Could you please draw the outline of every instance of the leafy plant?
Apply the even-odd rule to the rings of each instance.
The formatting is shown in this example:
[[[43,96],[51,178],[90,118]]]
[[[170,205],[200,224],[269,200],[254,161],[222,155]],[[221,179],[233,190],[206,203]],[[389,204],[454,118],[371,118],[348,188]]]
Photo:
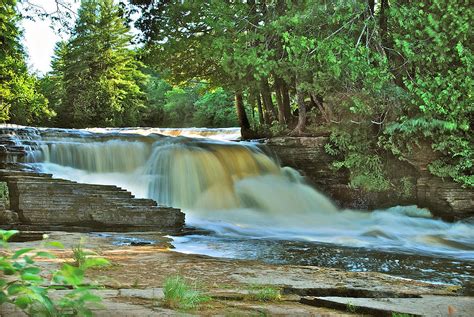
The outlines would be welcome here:
[[[171,308],[178,309],[184,309],[184,310],[196,308],[200,304],[210,301],[210,297],[203,294],[188,284],[183,277],[179,276],[174,276],[166,279],[164,287],[164,306]]]
[[[31,316],[92,316],[91,306],[100,302],[102,298],[92,293],[93,286],[84,285],[85,272],[88,268],[107,265],[108,260],[97,258],[86,259],[80,267],[75,267],[65,263],[59,270],[44,272],[40,266],[34,262],[39,258],[56,258],[51,252],[39,251],[33,248],[25,248],[12,252],[9,247],[8,240],[19,231],[14,230],[0,230],[0,247],[5,250],[0,257],[0,270],[4,273],[0,280],[0,304],[11,303]],[[72,289],[56,301],[51,298],[49,292],[58,289]],[[46,246],[64,248],[62,244],[58,242],[46,242]],[[52,275],[51,280],[46,279],[44,275]]]

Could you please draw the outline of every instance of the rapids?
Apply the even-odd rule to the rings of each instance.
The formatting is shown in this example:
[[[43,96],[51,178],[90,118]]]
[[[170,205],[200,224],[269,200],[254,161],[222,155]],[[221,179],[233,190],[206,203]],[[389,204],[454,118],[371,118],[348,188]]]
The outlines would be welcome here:
[[[306,184],[296,171],[286,167],[281,169],[276,159],[266,153],[258,145],[244,142],[228,142],[205,139],[160,136],[161,129],[92,129],[85,132],[77,130],[65,137],[44,135],[39,142],[39,152],[33,156],[40,169],[57,177],[88,183],[117,185],[132,191],[136,196],[156,199],[158,203],[181,208],[187,213],[187,224],[209,229],[223,235],[305,240],[359,247],[368,247],[447,255],[474,260],[474,226],[467,223],[449,223],[433,219],[428,211],[411,206],[368,212],[349,210],[338,210],[329,199]],[[229,134],[208,129],[187,129],[187,135],[203,133],[206,137],[212,134],[214,139],[227,139]]]
[[[277,159],[258,144],[247,142],[228,142],[239,137],[236,129],[175,129],[129,128],[125,129],[104,129],[72,130],[50,129],[41,130],[28,158],[31,164],[44,172],[51,173],[56,177],[87,183],[117,185],[130,191],[138,197],[151,198],[162,204],[180,208],[185,212],[187,225],[210,230],[214,239],[236,239],[240,241],[255,239],[270,241],[297,241],[363,249],[442,257],[470,262],[474,260],[474,224],[461,222],[451,223],[432,218],[430,211],[412,206],[401,206],[370,212],[351,210],[340,210],[324,195],[308,185],[296,170],[280,166]],[[213,247],[209,237],[204,239],[177,238],[176,242],[178,250],[224,256],[238,257],[238,250],[230,254],[228,249],[233,245],[221,244],[221,248]]]

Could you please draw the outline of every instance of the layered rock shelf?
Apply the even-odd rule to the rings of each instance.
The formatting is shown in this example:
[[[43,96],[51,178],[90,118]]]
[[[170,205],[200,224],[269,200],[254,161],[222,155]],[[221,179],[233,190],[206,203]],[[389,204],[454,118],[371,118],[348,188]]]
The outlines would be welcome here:
[[[136,230],[171,231],[179,230],[184,224],[184,214],[178,209],[158,205],[154,200],[135,198],[130,192],[115,186],[82,184],[66,180],[52,178],[51,174],[46,174],[8,169],[0,169],[0,181],[7,182],[9,193],[9,210],[4,210],[0,216],[3,225],[8,222],[13,225],[20,225],[44,229],[67,229],[76,228],[83,229],[123,231]]]
[[[282,164],[293,167],[301,171],[310,183],[336,201],[343,208],[370,209],[385,208],[397,205],[415,205],[428,208],[435,215],[447,220],[456,220],[474,217],[474,190],[462,186],[452,181],[434,176],[429,173],[426,167],[430,159],[430,149],[420,149],[418,157],[405,161],[401,161],[390,155],[386,157],[388,169],[387,173],[395,185],[393,190],[381,192],[368,192],[351,188],[349,184],[349,172],[345,170],[334,171],[331,167],[334,158],[325,153],[324,146],[328,141],[328,137],[284,137],[268,139],[265,143],[268,148],[278,156]],[[401,182],[402,178],[409,181],[411,187],[402,189]]]

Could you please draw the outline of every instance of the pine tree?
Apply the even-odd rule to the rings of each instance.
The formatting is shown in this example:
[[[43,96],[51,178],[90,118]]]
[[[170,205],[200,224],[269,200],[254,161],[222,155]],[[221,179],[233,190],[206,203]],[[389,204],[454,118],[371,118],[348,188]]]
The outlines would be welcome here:
[[[5,0],[0,3],[0,121],[4,122],[8,120],[13,123],[24,124],[30,124],[37,123],[52,116],[54,112],[50,111],[47,106],[47,101],[42,94],[38,93],[38,82],[36,78],[29,74],[25,61],[25,55],[20,41],[21,33],[17,25],[19,18],[16,8],[17,0]]]
[[[44,96],[48,99],[50,108],[54,110],[57,114],[55,120],[51,122],[52,125],[56,125],[60,122],[64,122],[64,115],[66,112],[63,108],[63,99],[65,95],[63,82],[64,81],[65,58],[67,51],[67,42],[61,41],[55,44],[54,55],[51,64],[52,71],[45,75],[40,81],[40,89]]]
[[[135,125],[138,120],[139,112],[143,107],[144,97],[140,87],[146,77],[139,70],[140,63],[136,59],[133,51],[129,49],[132,38],[125,20],[122,16],[119,6],[115,5],[113,0],[86,0],[81,3],[76,24],[64,58],[64,96],[61,107],[64,112],[60,125],[79,127],[102,126],[116,126]]]

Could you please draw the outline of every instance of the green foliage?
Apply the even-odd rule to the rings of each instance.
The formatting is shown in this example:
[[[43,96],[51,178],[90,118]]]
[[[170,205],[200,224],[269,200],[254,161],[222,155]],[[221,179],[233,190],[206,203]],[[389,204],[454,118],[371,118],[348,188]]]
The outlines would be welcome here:
[[[402,177],[400,180],[400,187],[401,185],[400,192],[401,196],[406,198],[411,196],[415,187],[415,184],[407,177]]]
[[[264,2],[250,1],[229,3],[221,1],[164,2],[132,1],[140,10],[142,14],[137,23],[146,41],[144,55],[151,66],[168,72],[168,77],[174,84],[199,78],[234,92],[243,92],[253,104],[268,92],[271,98],[263,98],[259,121],[268,127],[278,116],[279,124],[272,127],[273,133],[283,133],[282,126],[295,127],[291,114],[282,116],[282,111],[289,111],[289,103],[282,103],[285,90],[294,97],[297,90],[304,95],[304,105],[312,115],[311,122],[324,122],[332,134],[327,150],[336,157],[335,168],[348,168],[351,175],[351,185],[369,190],[387,190],[390,183],[384,171],[385,156],[389,150],[401,159],[407,158],[420,142],[427,142],[440,157],[429,164],[429,170],[435,175],[452,179],[466,186],[473,186],[473,136],[470,132],[474,106],[472,87],[473,60],[471,31],[474,11],[466,0],[407,1],[335,1],[309,0]],[[273,100],[278,102],[278,109],[271,109]]]
[[[339,128],[330,135],[330,143],[326,144],[325,149],[330,154],[340,158],[333,163],[333,167],[337,170],[343,168],[347,168],[350,172],[350,185],[355,188],[361,188],[368,191],[381,191],[388,190],[390,185],[386,175],[382,159],[379,155],[370,152],[371,140],[371,136],[363,129],[356,129],[349,133]]]
[[[357,305],[356,307],[352,302],[348,302],[346,305],[346,310],[351,313],[356,313],[357,309]]]
[[[80,243],[75,246],[72,247],[73,257],[75,266],[79,267],[83,266],[86,262],[87,258],[87,255],[90,255],[90,253],[84,250],[83,245],[84,241],[81,237]]]
[[[277,121],[273,121],[269,129],[271,133],[272,136],[278,136],[286,134],[288,131],[288,129],[286,125],[281,123]]]
[[[8,205],[9,197],[9,192],[8,187],[6,182],[0,182],[0,202],[4,204],[4,205]]]
[[[208,127],[231,127],[238,126],[238,121],[234,106],[232,96],[222,88],[218,88],[211,91],[207,91],[194,103],[195,110],[193,116],[193,122],[195,126]]]
[[[164,292],[164,305],[170,308],[187,310],[188,309],[192,309],[203,303],[210,301],[210,297],[203,294],[199,291],[192,287],[187,283],[183,277],[179,276],[174,276],[166,279],[165,284],[163,288]]]
[[[410,98],[402,115],[392,122],[385,131],[388,141],[386,146],[396,154],[403,156],[410,148],[418,141],[429,140],[433,150],[439,152],[442,157],[430,163],[429,169],[433,174],[442,177],[449,177],[466,186],[474,186],[473,169],[474,152],[473,147],[474,142],[471,127],[474,108],[474,79],[468,75],[474,72],[474,60],[472,38],[469,31],[472,27],[474,11],[465,1],[436,0],[429,3],[423,2],[414,2],[400,3],[389,12],[394,25],[392,35],[395,49],[403,56],[404,61],[399,67],[402,72],[402,79]]]
[[[138,69],[141,65],[137,60],[134,52],[127,47],[131,44],[132,37],[122,15],[122,9],[111,0],[89,0],[82,1],[75,27],[66,47],[58,45],[56,51],[56,57],[52,64],[53,71],[50,75],[52,82],[50,86],[61,88],[50,95],[55,102],[55,107],[62,109],[59,124],[65,126],[83,127],[100,126],[132,126],[137,125],[140,111],[144,108],[144,95],[141,87],[145,84],[146,76]]]
[[[64,263],[61,269],[51,272],[43,272],[40,266],[35,263],[36,259],[54,258],[53,254],[43,251],[37,251],[33,248],[25,248],[13,252],[9,250],[8,240],[19,231],[14,230],[6,231],[0,229],[0,245],[5,251],[0,257],[0,269],[5,277],[0,278],[0,305],[7,303],[13,304],[31,316],[92,316],[91,306],[100,302],[101,298],[91,293],[92,287],[84,285],[85,272],[88,268],[109,264],[106,259],[87,259],[81,267],[75,267]],[[68,289],[73,288],[59,299],[53,301],[48,292],[56,289]],[[55,247],[61,247],[61,243],[47,243]],[[52,275],[51,281],[46,280],[45,275]],[[44,286],[52,283],[56,286]]]
[[[17,25],[19,19],[19,15],[16,9],[17,0],[6,0],[1,2],[0,7],[0,122],[8,121],[19,124],[32,124],[39,123],[55,115],[48,107],[48,103],[44,96],[38,92],[38,81],[34,75],[29,74],[25,61],[25,54],[20,43],[21,33]]]
[[[142,123],[149,126],[191,127],[193,126],[202,127],[229,127],[238,125],[237,119],[231,95],[222,88],[210,89],[209,85],[205,83],[183,85],[179,86],[172,86],[158,75],[152,74],[146,86],[147,102],[145,106],[144,115]]]
[[[266,302],[270,302],[277,301],[281,300],[281,294],[279,289],[274,287],[266,286],[253,286],[249,292],[249,299],[252,300]]]

